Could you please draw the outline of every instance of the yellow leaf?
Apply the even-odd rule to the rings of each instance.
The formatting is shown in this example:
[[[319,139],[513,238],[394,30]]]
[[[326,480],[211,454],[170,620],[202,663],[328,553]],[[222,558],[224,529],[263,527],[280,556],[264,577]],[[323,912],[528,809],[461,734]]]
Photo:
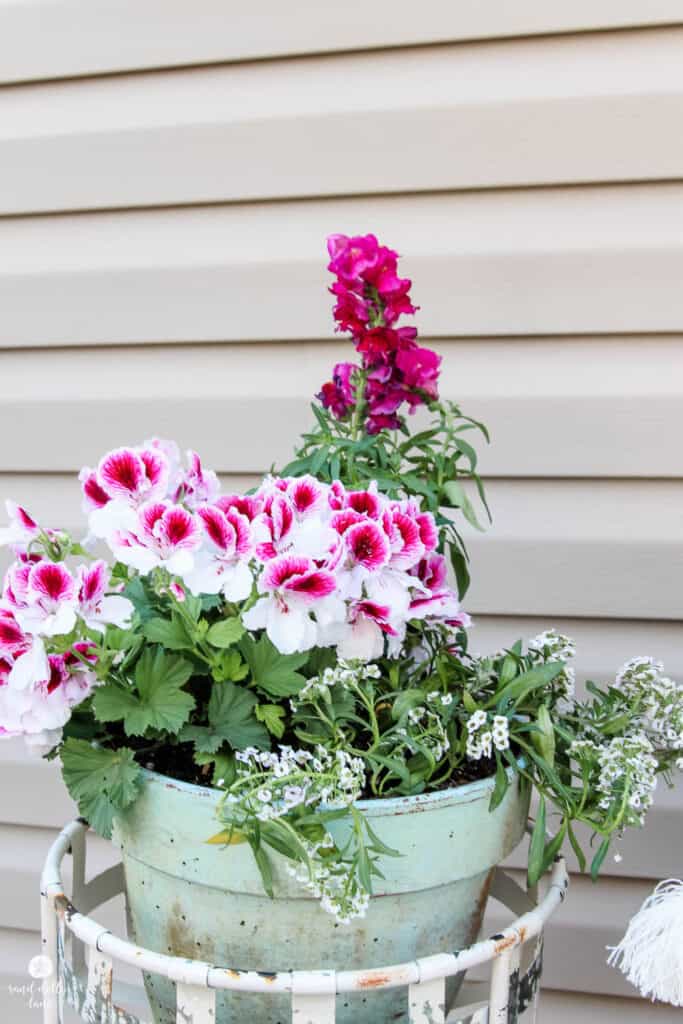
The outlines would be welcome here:
[[[209,838],[206,842],[207,844],[216,845],[236,845],[246,841],[246,837],[240,832],[233,830],[224,830]]]

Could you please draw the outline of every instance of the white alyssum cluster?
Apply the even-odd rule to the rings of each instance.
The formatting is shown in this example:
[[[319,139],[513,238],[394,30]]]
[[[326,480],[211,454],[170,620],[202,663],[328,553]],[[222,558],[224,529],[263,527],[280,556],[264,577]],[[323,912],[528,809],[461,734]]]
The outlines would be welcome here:
[[[636,733],[630,736],[617,736],[602,744],[589,739],[575,740],[569,751],[580,761],[592,763],[592,770],[597,791],[601,794],[599,805],[602,810],[611,811],[619,818],[620,827],[631,825],[643,825],[645,814],[651,805],[657,782],[657,762],[652,745],[645,733]]]
[[[298,806],[346,807],[360,796],[365,783],[364,761],[340,750],[333,753],[319,745],[314,752],[297,750],[282,744],[278,753],[259,751],[255,748],[248,748],[235,755],[238,763],[237,778],[225,797],[225,804],[230,806],[229,817],[234,822],[254,817],[263,822],[282,817]]]
[[[615,686],[627,697],[636,701],[640,712],[639,725],[650,737],[656,748],[672,751],[683,751],[683,688],[672,679],[664,675],[664,668],[662,663],[651,658],[640,656],[632,659],[623,665],[616,677]],[[683,757],[679,757],[676,767],[683,768]]]
[[[502,715],[496,715],[491,718],[487,712],[482,709],[477,709],[469,718],[466,723],[467,734],[466,753],[468,758],[472,760],[478,760],[491,757],[494,750],[502,751],[508,749],[510,745],[509,736],[509,723],[507,717]]]
[[[320,901],[321,907],[341,924],[349,924],[353,919],[365,917],[370,901],[370,894],[362,888],[354,871],[350,871],[348,863],[329,855],[335,848],[334,840],[328,832],[323,838],[318,844],[300,839],[306,850],[308,861],[295,864],[288,864],[286,869],[290,875]]]
[[[543,663],[551,661],[572,661],[576,654],[576,644],[571,638],[559,633],[555,629],[550,629],[529,640],[527,645],[529,653],[537,661]],[[553,680],[551,685],[556,697],[556,703],[557,709],[560,714],[568,713],[573,709],[575,700],[575,669],[570,665],[565,665],[563,671]]]
[[[421,751],[430,753],[436,762],[440,761],[450,749],[450,745],[444,723],[438,711],[423,705],[419,705],[407,711],[406,724],[397,730],[398,735],[402,738],[403,744],[412,754]]]
[[[332,689],[338,685],[346,689],[357,689],[364,680],[377,680],[381,678],[381,669],[375,664],[340,660],[335,666],[326,668],[322,673],[309,679],[299,692],[296,700],[290,700],[290,705],[293,711],[297,710],[299,705],[307,700],[314,701],[320,697],[327,701],[330,697]]]

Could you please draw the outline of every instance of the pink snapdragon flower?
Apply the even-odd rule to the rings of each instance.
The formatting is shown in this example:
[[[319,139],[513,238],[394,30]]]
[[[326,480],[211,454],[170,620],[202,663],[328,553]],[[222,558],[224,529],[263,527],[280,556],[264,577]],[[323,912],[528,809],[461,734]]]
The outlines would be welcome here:
[[[249,519],[229,506],[225,512],[218,507],[204,504],[197,509],[197,515],[202,524],[205,543],[195,560],[194,568],[184,574],[184,581],[191,592],[198,595],[223,593],[228,601],[241,601],[250,596],[253,585],[253,574],[248,564],[253,548]]]
[[[333,594],[337,586],[334,574],[329,570],[317,568],[315,562],[310,558],[285,555],[277,557],[267,563],[258,582],[258,589],[264,597],[243,615],[243,623],[250,629],[265,628],[267,635],[280,652],[286,654],[307,650],[317,645],[318,629],[312,614],[323,600]]]
[[[438,398],[438,381],[441,359],[436,353],[417,344],[417,330],[411,326],[398,326],[399,317],[417,311],[409,296],[411,281],[398,275],[398,257],[395,251],[380,244],[373,234],[362,236],[332,235],[327,241],[331,259],[328,268],[337,278],[330,289],[336,298],[334,314],[339,329],[350,331],[361,359],[361,367],[348,363],[340,363],[335,366],[332,379],[324,384],[317,397],[336,419],[344,420],[349,418],[358,400],[357,388],[354,382],[359,372],[364,372],[366,382],[363,397],[365,430],[371,434],[400,428],[402,422],[400,410],[405,403],[411,413],[417,406]]]

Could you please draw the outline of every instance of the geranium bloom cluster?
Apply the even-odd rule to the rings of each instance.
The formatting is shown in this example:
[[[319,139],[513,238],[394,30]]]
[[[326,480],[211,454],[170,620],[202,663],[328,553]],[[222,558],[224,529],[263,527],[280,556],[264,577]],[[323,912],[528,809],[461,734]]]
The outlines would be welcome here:
[[[411,326],[397,326],[401,315],[416,312],[409,294],[412,281],[398,276],[398,253],[380,244],[373,234],[350,237],[339,234],[328,237],[329,269],[337,278],[330,289],[337,299],[333,314],[339,329],[350,332],[361,359],[360,365],[344,362],[334,367],[332,380],[323,385],[319,398],[337,419],[346,419],[352,414],[358,402],[362,402],[366,430],[372,434],[384,429],[395,429],[400,425],[399,410],[406,403],[412,412],[418,405],[438,397],[440,358],[434,351],[418,346],[416,329]]]
[[[94,645],[87,636],[102,632],[108,623],[123,626],[130,621],[133,606],[127,599],[111,591],[109,570],[102,560],[70,568],[58,558],[66,535],[42,530],[26,510],[8,501],[9,526],[3,531],[2,542],[12,547],[15,558],[5,575],[0,602],[0,736],[23,735],[30,746],[42,753],[50,750],[60,741],[62,728],[71,716],[72,709],[86,698],[96,684],[94,669],[97,659]],[[70,637],[72,641],[65,651],[56,639]]]
[[[179,469],[178,453],[167,443],[153,442],[136,449],[119,449],[103,457],[97,470],[85,470],[82,477],[91,533],[106,539],[116,559],[144,575],[163,568],[195,594],[222,594],[230,602],[246,601],[255,589],[256,599],[242,617],[248,629],[263,629],[282,654],[308,650],[316,646],[336,646],[340,657],[371,660],[383,655],[387,638],[390,652],[398,655],[408,620],[434,618],[459,626],[461,613],[454,592],[447,586],[445,559],[436,552],[438,534],[432,514],[421,511],[417,500],[391,501],[380,494],[375,486],[359,491],[348,490],[338,482],[327,486],[311,476],[296,478],[268,477],[252,496],[218,495],[215,474],[203,471],[199,458],[191,453],[191,479]]]
[[[452,630],[468,622],[446,580],[445,559],[436,551],[438,536],[434,518],[414,500],[390,501],[373,486],[356,492],[337,483],[326,485],[313,478],[266,478],[254,495],[221,494],[216,474],[203,468],[200,458],[191,451],[184,466],[176,444],[155,440],[106,453],[95,469],[85,468],[80,475],[90,539],[107,542],[116,561],[143,576],[157,574],[158,585],[182,601],[188,591],[196,595],[222,595],[227,602],[246,603],[242,621],[251,630],[264,629],[281,654],[334,645],[340,657],[372,661],[386,652],[398,656],[409,620],[439,620]],[[133,607],[112,585],[105,561],[70,566],[62,558],[73,546],[67,535],[42,529],[25,509],[9,503],[10,524],[0,538],[14,549],[15,560],[5,577],[0,606],[0,725],[5,735],[23,733],[54,745],[74,706],[88,696],[95,682],[92,651],[88,654],[89,631],[102,632],[107,624],[126,626]]]

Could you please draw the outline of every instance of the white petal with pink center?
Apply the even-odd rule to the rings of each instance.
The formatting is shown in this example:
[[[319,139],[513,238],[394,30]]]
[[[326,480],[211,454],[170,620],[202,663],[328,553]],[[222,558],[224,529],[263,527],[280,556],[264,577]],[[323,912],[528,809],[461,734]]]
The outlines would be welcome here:
[[[16,609],[14,613],[17,621],[25,632],[49,637],[68,634],[72,631],[76,623],[76,585],[73,577],[64,564],[42,560],[31,567],[28,576],[27,606]]]
[[[264,596],[248,611],[243,615],[243,622],[249,629],[265,628],[268,636],[281,653],[286,654],[307,650],[316,645],[318,634],[318,626],[311,616],[317,603],[333,594],[336,588],[335,578],[329,571],[318,569],[312,559],[285,555],[272,560],[265,567],[257,585]]]
[[[28,690],[38,683],[46,681],[50,674],[48,659],[43,640],[37,636],[32,636],[31,644],[27,651],[16,658],[7,678],[7,687],[12,690]]]
[[[120,595],[106,593],[109,583],[109,569],[104,561],[98,560],[89,567],[80,567],[78,577],[78,612],[89,628],[102,632],[108,624],[123,628],[129,626],[134,610],[132,602]]]
[[[164,568],[173,575],[184,576],[194,568],[194,552],[201,546],[202,538],[198,523],[194,516],[181,506],[167,501],[146,504],[139,510],[135,530],[115,536],[110,544],[117,559],[146,575],[155,568]]]
[[[0,528],[0,547],[7,545],[26,545],[39,534],[40,528],[36,522],[25,509],[11,500],[6,500],[5,506],[9,520],[9,526]]]

